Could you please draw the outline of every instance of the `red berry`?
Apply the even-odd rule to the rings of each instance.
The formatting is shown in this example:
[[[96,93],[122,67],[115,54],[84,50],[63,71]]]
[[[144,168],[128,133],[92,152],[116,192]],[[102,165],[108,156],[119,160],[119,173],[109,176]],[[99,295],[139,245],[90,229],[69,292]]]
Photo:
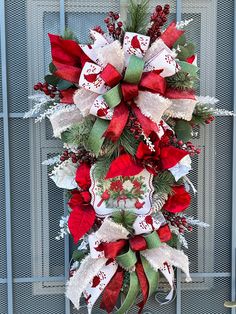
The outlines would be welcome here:
[[[199,154],[201,153],[201,149],[196,149],[196,153]]]
[[[170,5],[169,4],[165,4],[164,7],[164,9],[168,9],[169,10],[170,9]]]
[[[211,122],[210,118],[209,120],[208,118],[206,121],[205,119],[205,124],[210,124]]]
[[[180,227],[179,229],[179,233],[184,234],[184,228]]]
[[[192,226],[188,226],[187,230],[188,228],[188,231],[192,232],[193,231],[193,227]]]
[[[33,88],[35,89],[33,90],[39,90],[39,85],[37,84],[35,84]]]
[[[176,143],[180,146],[182,146],[184,144],[182,140],[180,140]]]
[[[110,18],[108,17],[104,19],[104,21],[106,24],[110,23]]]
[[[123,25],[123,24],[120,20],[117,24],[117,26],[121,28]]]
[[[111,11],[107,14],[111,17],[113,17],[114,13]]]
[[[109,25],[108,28],[109,32],[112,33],[114,32],[114,26],[113,25]]]
[[[63,156],[61,156],[60,159],[60,161],[65,161],[67,159]]]
[[[162,6],[161,5],[157,5],[156,8],[156,12],[158,12],[162,11]]]
[[[119,19],[119,14],[117,13],[114,14],[114,19],[117,20]]]

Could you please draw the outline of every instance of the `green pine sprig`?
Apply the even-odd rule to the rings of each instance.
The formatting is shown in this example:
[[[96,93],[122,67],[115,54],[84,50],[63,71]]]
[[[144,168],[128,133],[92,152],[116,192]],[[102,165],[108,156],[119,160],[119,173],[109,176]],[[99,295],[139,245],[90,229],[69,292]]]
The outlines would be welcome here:
[[[153,180],[153,184],[155,192],[158,193],[170,194],[172,191],[172,187],[175,183],[175,180],[173,175],[168,171],[163,171],[165,172],[161,172],[156,176],[154,176]]]
[[[149,20],[149,0],[141,0],[140,4],[137,1],[139,0],[130,0],[130,2],[128,10],[128,18],[127,23],[125,29],[125,31],[129,32],[133,32],[141,34],[146,34],[148,26]]]
[[[207,105],[203,104],[197,104],[195,107],[192,117],[192,120],[189,122],[193,125],[204,125],[206,120],[210,119],[209,118],[209,117],[214,116],[214,111],[213,109],[208,107]]]
[[[133,232],[133,224],[137,217],[135,213],[131,211],[127,210],[123,210],[121,211],[117,211],[113,212],[112,216],[111,217],[114,222],[118,224],[120,224],[124,227],[131,233]]]
[[[61,137],[63,142],[66,143],[71,144],[75,146],[82,146],[86,148],[88,138],[90,133],[93,126],[93,122],[89,117],[82,120],[82,121],[78,123],[73,125],[70,129],[62,133]]]
[[[179,72],[178,72],[174,75],[166,78],[166,81],[168,85],[168,87],[175,89],[182,90],[188,90],[193,89],[196,87],[198,80],[199,79],[195,76],[191,76],[187,73],[181,71]]]

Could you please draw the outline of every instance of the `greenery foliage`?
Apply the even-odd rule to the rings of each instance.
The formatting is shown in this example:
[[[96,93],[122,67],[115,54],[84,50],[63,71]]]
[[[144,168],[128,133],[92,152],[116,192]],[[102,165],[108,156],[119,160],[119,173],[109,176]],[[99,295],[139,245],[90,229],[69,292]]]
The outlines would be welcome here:
[[[129,32],[133,32],[141,34],[146,34],[149,21],[149,9],[148,11],[149,5],[149,0],[141,0],[140,4],[137,1],[139,0],[130,0],[130,3],[128,11],[128,18],[127,23],[125,29],[125,31]]]

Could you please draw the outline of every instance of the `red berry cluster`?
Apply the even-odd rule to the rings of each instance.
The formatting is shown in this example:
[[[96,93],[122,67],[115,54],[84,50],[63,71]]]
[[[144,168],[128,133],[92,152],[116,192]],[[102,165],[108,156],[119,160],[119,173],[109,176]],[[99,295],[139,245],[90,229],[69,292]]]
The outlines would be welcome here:
[[[215,118],[215,117],[211,115],[210,114],[207,118],[207,120],[206,118],[204,122],[206,123],[204,124],[209,124],[216,119]]]
[[[151,26],[148,30],[147,35],[150,36],[151,40],[151,42],[154,42],[157,38],[161,36],[161,28],[167,21],[167,17],[170,12],[170,5],[166,4],[163,9],[161,5],[157,5],[155,9],[155,10],[151,16]]]
[[[171,213],[169,212],[164,212],[163,214],[166,220],[170,222],[171,225],[178,228],[179,229],[179,233],[184,234],[186,230],[187,231],[191,232],[193,231],[193,227],[192,226],[188,224],[187,219],[184,217],[179,216]]]
[[[84,149],[78,149],[78,151],[76,152],[70,152],[67,150],[64,151],[61,156],[60,159],[62,162],[67,160],[71,158],[72,162],[74,163],[81,162],[79,163],[84,162],[89,164],[93,164],[96,161],[94,157],[90,155],[91,154]]]
[[[92,29],[95,31],[103,35],[104,33],[104,32],[101,27],[102,26],[96,26]]]
[[[38,82],[38,83],[34,85],[34,90],[39,90],[45,93],[45,95],[47,95],[51,97],[52,99],[56,97],[57,94],[61,99],[62,97],[62,96],[60,92],[59,92],[55,86],[50,85],[46,82],[44,83]]]
[[[107,25],[107,27],[109,34],[113,36],[113,38],[117,39],[121,36],[122,32],[122,28],[123,24],[121,21],[118,21],[120,17],[119,13],[115,13],[111,11],[108,13],[108,17],[105,18],[104,21]]]
[[[127,124],[127,127],[134,136],[135,139],[139,139],[142,134],[142,128],[136,117],[132,114],[130,114],[129,120]]]
[[[176,137],[174,140],[176,141],[176,145],[180,148],[187,151],[192,158],[195,154],[199,155],[201,153],[201,149],[195,147],[192,142],[189,141],[185,143],[181,140],[177,140]]]

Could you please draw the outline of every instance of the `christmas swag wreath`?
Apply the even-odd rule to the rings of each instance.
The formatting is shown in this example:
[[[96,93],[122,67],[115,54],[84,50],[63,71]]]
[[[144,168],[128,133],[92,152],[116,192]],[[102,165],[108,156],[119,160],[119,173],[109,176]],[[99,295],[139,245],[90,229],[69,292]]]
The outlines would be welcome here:
[[[188,246],[183,233],[192,231],[192,225],[208,226],[184,214],[191,201],[190,190],[196,191],[187,176],[191,168],[191,157],[201,152],[189,141],[194,133],[193,128],[202,124],[208,124],[214,120],[215,110],[210,107],[218,100],[210,97],[199,97],[195,95],[195,88],[198,78],[197,58],[194,51],[194,45],[186,41],[184,29],[190,21],[172,22],[161,32],[161,27],[166,23],[170,7],[157,5],[149,20],[148,13],[148,1],[144,0],[140,4],[130,1],[128,20],[123,24],[118,13],[110,12],[104,21],[107,27],[106,33],[99,25],[90,31],[91,43],[81,45],[68,29],[63,36],[49,34],[51,49],[52,61],[49,66],[50,74],[45,76],[45,82],[35,84],[34,89],[41,92],[29,97],[36,102],[34,107],[25,117],[37,116],[36,122],[46,117],[50,119],[54,135],[64,142],[64,150],[61,155],[45,162],[55,166],[50,176],[57,186],[69,191],[69,214],[60,221],[61,231],[58,238],[64,237],[66,233],[71,234],[76,245],[71,268],[71,275],[66,288],[66,294],[76,308],[80,309],[80,301],[82,294],[90,314],[97,299],[101,297],[100,307],[108,312],[124,313],[139,299],[137,306],[140,314],[148,299],[163,281],[171,287],[163,303],[170,302],[175,296],[174,273],[175,268],[180,268],[186,274],[186,281],[190,281],[188,257],[180,249],[181,245]],[[122,293],[124,297],[121,306],[116,307]]]

